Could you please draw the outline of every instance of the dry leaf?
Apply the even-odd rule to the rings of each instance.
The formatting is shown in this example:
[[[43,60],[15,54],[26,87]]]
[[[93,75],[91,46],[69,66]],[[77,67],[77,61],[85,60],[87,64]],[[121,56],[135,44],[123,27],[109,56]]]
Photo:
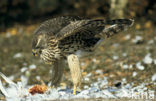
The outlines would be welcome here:
[[[137,30],[141,29],[141,28],[140,24],[136,24],[136,28]]]
[[[17,29],[16,28],[12,28],[7,31],[9,31],[11,35],[16,35],[17,33]]]
[[[49,89],[48,88],[46,85],[34,85],[33,87],[29,89],[29,93],[31,93],[33,95],[37,93],[42,94]]]
[[[147,21],[144,26],[146,28],[151,28],[152,26],[152,22],[151,21]]]

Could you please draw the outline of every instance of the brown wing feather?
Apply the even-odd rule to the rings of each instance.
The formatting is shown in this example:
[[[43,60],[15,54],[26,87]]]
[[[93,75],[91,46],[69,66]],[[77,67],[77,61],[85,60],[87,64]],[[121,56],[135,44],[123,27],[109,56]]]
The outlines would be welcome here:
[[[106,28],[99,34],[100,33],[95,33],[98,35],[96,35],[97,37],[103,35],[101,34],[105,34],[108,37],[115,33],[119,32],[129,27],[133,24],[134,21],[130,19],[118,19],[114,20],[82,20],[73,22],[70,24],[66,26],[61,30],[58,33],[56,37],[56,39],[61,40],[65,38],[75,34],[79,32],[87,30],[86,31],[90,30],[88,31],[92,30],[94,34],[95,29],[96,30],[95,28],[101,27]],[[107,25],[113,25],[107,28],[104,27]],[[86,36],[85,34],[84,36]]]

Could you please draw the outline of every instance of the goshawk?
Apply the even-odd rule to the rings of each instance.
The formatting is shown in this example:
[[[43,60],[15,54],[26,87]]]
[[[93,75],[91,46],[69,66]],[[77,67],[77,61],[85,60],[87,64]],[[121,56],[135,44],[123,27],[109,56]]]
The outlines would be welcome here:
[[[81,80],[81,72],[80,67],[79,60],[76,54],[78,51],[85,52],[89,52],[93,51],[99,42],[105,38],[111,37],[112,36],[119,32],[124,30],[131,26],[133,24],[134,20],[130,19],[117,19],[113,20],[95,19],[97,20],[89,19],[84,19],[77,17],[61,16],[63,17],[59,17],[48,20],[42,23],[36,30],[33,37],[32,47],[32,51],[35,56],[40,56],[41,59],[45,62],[49,64],[53,64],[54,66],[54,71],[52,79],[52,84],[55,85],[59,82],[61,78],[63,73],[64,67],[63,61],[67,58],[69,66],[71,72],[71,76],[74,84],[74,87],[73,94],[76,94],[76,89]]]

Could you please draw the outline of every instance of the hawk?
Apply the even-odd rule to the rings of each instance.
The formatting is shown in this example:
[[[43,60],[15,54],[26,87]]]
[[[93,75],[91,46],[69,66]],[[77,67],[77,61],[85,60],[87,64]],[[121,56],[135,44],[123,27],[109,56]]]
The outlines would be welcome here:
[[[132,19],[117,19],[113,20],[95,19],[97,20],[89,19],[84,19],[77,17],[62,16],[60,17],[54,18],[46,21],[41,24],[35,31],[33,36],[32,45],[32,51],[33,55],[38,56],[46,63],[55,65],[54,66],[54,72],[52,78],[52,83],[53,85],[57,85],[61,79],[62,75],[63,75],[64,65],[64,60],[68,60],[68,62],[74,86],[73,94],[76,94],[76,89],[81,80],[81,71],[80,66],[79,59],[76,53],[79,52],[83,52],[87,53],[88,52],[92,52],[101,40],[108,38],[114,35],[119,32],[124,30],[133,25],[134,20]]]

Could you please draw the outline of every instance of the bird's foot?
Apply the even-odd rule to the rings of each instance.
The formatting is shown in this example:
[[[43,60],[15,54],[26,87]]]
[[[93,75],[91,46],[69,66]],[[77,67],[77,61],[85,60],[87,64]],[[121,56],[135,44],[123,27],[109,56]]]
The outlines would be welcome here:
[[[73,94],[76,95],[77,85],[81,83],[81,72],[80,63],[78,57],[75,55],[71,54],[70,56],[69,54],[67,61],[68,59],[68,62],[71,74],[72,80],[74,85],[73,90]]]
[[[75,84],[73,90],[73,95],[76,95],[77,88]]]

